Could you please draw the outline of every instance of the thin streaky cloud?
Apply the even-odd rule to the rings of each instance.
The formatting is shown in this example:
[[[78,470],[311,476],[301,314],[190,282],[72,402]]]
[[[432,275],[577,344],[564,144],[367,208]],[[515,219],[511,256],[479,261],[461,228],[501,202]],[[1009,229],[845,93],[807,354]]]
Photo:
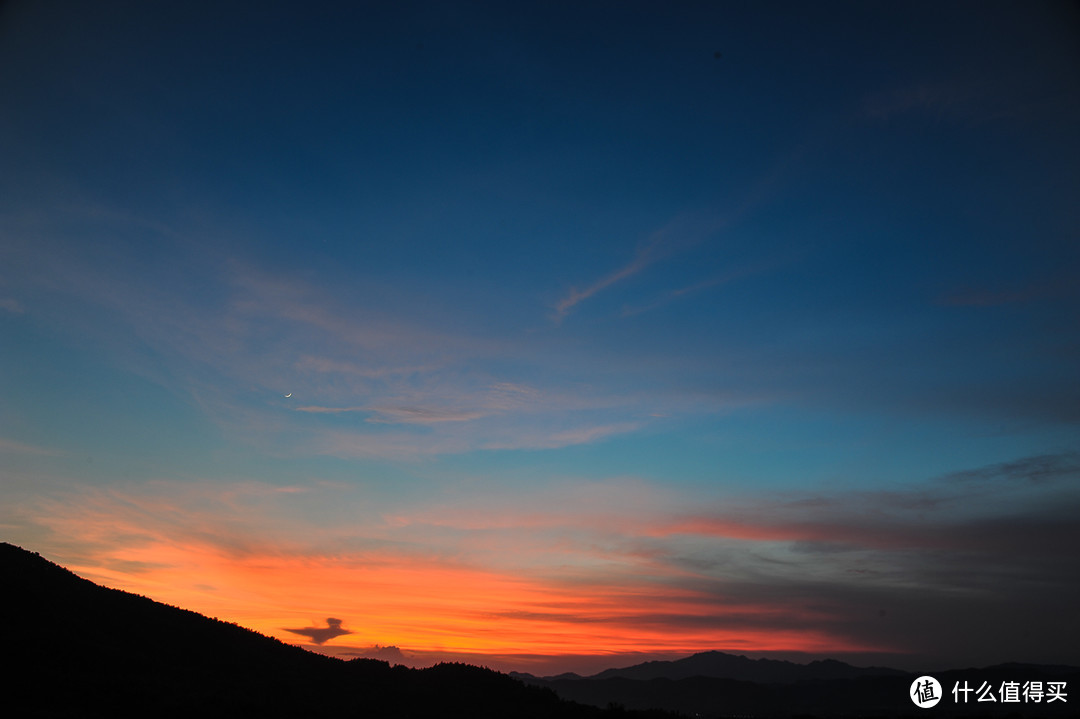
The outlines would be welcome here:
[[[508,441],[495,441],[482,445],[483,449],[493,450],[502,449],[552,449],[593,443],[617,435],[636,431],[643,426],[636,421],[602,425],[590,425],[548,434],[526,435],[519,435]]]
[[[382,406],[370,408],[379,416],[370,418],[366,421],[380,423],[431,424],[445,422],[458,422],[474,420],[487,416],[488,412],[476,411],[462,411],[444,410],[416,407],[389,407]]]
[[[55,241],[57,251],[25,248],[45,270],[25,280],[47,294],[92,304],[127,329],[115,335],[115,351],[135,371],[192,399],[201,412],[235,439],[279,453],[405,459],[496,449],[551,449],[594,442],[629,429],[614,429],[643,398],[576,387],[536,386],[515,366],[495,374],[475,367],[509,358],[521,350],[511,342],[447,331],[406,314],[351,308],[346,300],[312,283],[267,271],[240,258],[226,258],[211,268],[198,268],[205,290],[197,301],[182,294],[186,275],[160,283],[122,282],[121,270],[138,279],[153,269],[137,258],[111,265],[92,255],[60,251],[62,243]],[[657,232],[622,276],[699,240],[717,223],[692,217]],[[304,417],[353,418],[369,427],[392,427],[401,431],[370,431],[371,437],[322,435],[328,428],[294,423]],[[163,365],[142,362],[138,347],[150,346],[168,361]],[[562,414],[582,411],[604,413],[586,418],[560,419]],[[295,442],[273,440],[298,427],[301,435]],[[265,401],[279,396],[280,387],[296,392],[292,400]],[[661,412],[671,408],[669,400],[662,398]],[[298,398],[304,406],[286,406]]]
[[[498,422],[490,422],[483,426],[488,430],[482,438],[477,433],[463,430],[423,434],[404,430],[408,423],[398,422],[403,428],[399,431],[376,433],[329,431],[322,432],[301,449],[310,453],[347,459],[368,458],[407,460],[443,455],[458,455],[474,451],[524,450],[549,450],[601,442],[611,437],[636,431],[643,427],[642,423],[634,422],[583,426],[568,430],[553,432],[529,426],[498,426]],[[463,427],[461,422],[441,422],[442,427]]]
[[[352,407],[336,407],[314,406],[294,407],[294,411],[318,414],[331,414],[355,412],[365,412],[370,411],[368,408],[360,406]]]
[[[409,366],[395,366],[365,367],[352,362],[342,361],[330,358],[305,355],[295,363],[295,367],[300,370],[322,373],[333,373],[355,375],[367,378],[380,379],[431,372],[439,368],[437,364],[432,364]]]
[[[561,322],[573,309],[576,305],[620,281],[635,275],[653,263],[652,251],[656,244],[655,241],[638,250],[631,262],[612,273],[602,278],[583,290],[572,288],[569,292],[556,306],[556,323]]]
[[[558,324],[573,311],[577,305],[618,283],[635,276],[663,258],[695,245],[728,223],[712,217],[678,217],[651,235],[648,240],[639,246],[630,262],[599,279],[583,289],[573,288],[555,305],[554,322]]]
[[[41,456],[54,456],[64,454],[60,450],[33,445],[5,438],[0,438],[0,453],[11,454],[17,454]]]
[[[1045,483],[1073,479],[1080,479],[1080,452],[1065,452],[1067,453],[1037,455],[969,470],[954,472],[942,478],[943,481],[956,483],[971,482],[987,482],[997,480],[1016,482]]]
[[[625,307],[622,313],[624,317],[636,316],[656,309],[686,296],[727,284],[736,280],[765,272],[775,267],[779,262],[772,260],[752,263],[714,276],[699,282],[668,291],[655,300],[647,304],[635,307]]]
[[[687,295],[726,284],[743,273],[728,273],[685,287],[669,291],[656,300],[648,304],[637,307],[628,307],[624,308],[622,315],[628,317],[643,314],[668,304]]]
[[[585,427],[556,433],[550,436],[552,440],[561,444],[584,444],[618,434],[626,433],[635,431],[641,427],[641,423],[631,422],[626,422],[597,426]]]

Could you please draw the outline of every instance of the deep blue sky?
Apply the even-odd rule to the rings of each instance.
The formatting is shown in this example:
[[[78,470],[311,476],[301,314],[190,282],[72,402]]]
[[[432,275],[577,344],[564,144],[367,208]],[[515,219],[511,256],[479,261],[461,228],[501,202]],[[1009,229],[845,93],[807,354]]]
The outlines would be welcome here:
[[[522,656],[532,654],[675,653],[706,649],[891,654],[894,662],[1079,661],[1076,568],[1080,399],[1080,13],[1069,3],[383,3],[379,4],[14,2],[0,8],[0,407],[0,528],[7,539],[79,567],[86,575],[270,630],[327,612],[366,627],[352,647],[393,643],[417,655]],[[452,606],[422,603],[411,580],[387,578],[387,594],[419,601],[407,630],[376,608],[254,599],[245,570],[255,558],[303,556],[348,575],[378,553],[437,572],[476,571],[535,585],[561,599],[490,599],[480,590]],[[589,617],[610,632],[573,635],[580,609],[608,591],[637,597]],[[1035,624],[981,644],[979,626],[1018,614]],[[501,645],[478,637],[463,616],[507,617]],[[195,581],[210,555],[225,563],[216,581]],[[425,623],[458,627],[444,637],[415,629]]]

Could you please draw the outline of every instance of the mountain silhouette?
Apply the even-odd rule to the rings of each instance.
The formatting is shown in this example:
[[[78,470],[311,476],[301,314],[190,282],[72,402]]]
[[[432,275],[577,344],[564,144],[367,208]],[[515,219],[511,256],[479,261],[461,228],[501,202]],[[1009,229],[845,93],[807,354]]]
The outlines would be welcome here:
[[[812,680],[851,679],[868,676],[905,676],[906,672],[880,667],[860,668],[832,659],[814,661],[804,665],[792,662],[765,658],[754,660],[741,655],[730,654],[718,651],[709,651],[672,661],[652,661],[619,669],[608,669],[589,678],[593,679],[622,678],[645,680],[662,678],[675,680],[696,677],[711,677],[763,683],[787,683]]]
[[[1077,717],[1077,702],[1031,703],[977,702],[973,692],[968,703],[955,702],[950,690],[956,685],[977,688],[984,682],[1000,697],[1000,686],[1010,682],[1064,682],[1065,688],[1080,686],[1080,668],[1055,665],[1009,664],[932,673],[942,686],[942,702],[930,709],[920,709],[909,698],[910,687],[919,675],[881,667],[861,668],[830,659],[801,664],[767,659],[752,660],[743,656],[711,651],[674,661],[654,661],[623,668],[612,668],[586,678],[573,674],[539,678],[524,674],[513,674],[534,685],[553,689],[560,697],[595,706],[617,705],[628,708],[661,708],[688,716],[714,718],[739,716],[768,717],[994,717],[1017,719],[1024,717]]]
[[[612,712],[560,700],[551,689],[529,685],[496,671],[462,664],[443,664],[419,670],[371,659],[342,660],[316,654],[244,628],[118,590],[98,586],[37,555],[10,544],[0,542],[0,609],[6,621],[2,645],[10,667],[3,672],[3,715],[15,717],[360,717],[366,719],[440,717],[467,719],[518,717],[525,719],[563,717],[588,719],[607,716]],[[664,716],[653,712],[634,714],[639,717]]]

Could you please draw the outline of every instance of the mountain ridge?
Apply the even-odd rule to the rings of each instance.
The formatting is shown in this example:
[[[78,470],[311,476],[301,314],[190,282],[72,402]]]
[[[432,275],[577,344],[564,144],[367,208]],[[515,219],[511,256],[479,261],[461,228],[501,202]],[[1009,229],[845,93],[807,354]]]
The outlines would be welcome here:
[[[708,651],[672,662],[648,662],[587,677],[570,674],[548,679],[506,674],[464,664],[442,664],[419,670],[364,657],[347,661],[318,654],[238,626],[123,591],[100,586],[30,551],[0,542],[0,610],[9,620],[5,629],[5,653],[16,661],[3,675],[7,704],[20,707],[20,717],[277,717],[349,718],[538,719],[600,719],[611,716],[672,719],[671,711],[704,717],[788,717],[923,716],[907,695],[915,675],[884,668],[858,668],[831,659],[803,665]],[[1080,686],[1080,668],[1010,663],[977,670],[957,670],[935,674],[947,693],[953,681],[1057,680]],[[709,676],[634,678],[618,675],[622,672],[650,675],[674,668],[681,673],[728,667],[821,673],[871,673],[843,678],[806,678],[785,682],[760,682]],[[973,705],[935,708],[937,717],[1074,717],[1073,705]]]
[[[8,543],[0,543],[0,576],[5,581],[0,596],[0,610],[9,620],[5,629],[5,653],[15,666],[3,673],[6,705],[18,707],[19,717],[222,717],[415,718],[434,716],[467,719],[497,717],[599,719],[610,712],[559,699],[551,689],[530,685],[490,669],[461,664],[442,664],[419,670],[372,659],[343,660],[314,653],[244,628],[134,594],[98,585],[34,553]],[[640,718],[668,716],[655,712],[635,714]]]
[[[588,678],[603,679],[618,677],[642,680],[662,678],[675,680],[700,676],[766,683],[785,683],[808,680],[847,679],[863,676],[900,676],[908,673],[899,670],[882,667],[858,667],[833,659],[815,660],[805,664],[765,658],[753,659],[740,655],[713,650],[698,653],[682,659],[667,661],[650,661],[628,667],[607,669]]]

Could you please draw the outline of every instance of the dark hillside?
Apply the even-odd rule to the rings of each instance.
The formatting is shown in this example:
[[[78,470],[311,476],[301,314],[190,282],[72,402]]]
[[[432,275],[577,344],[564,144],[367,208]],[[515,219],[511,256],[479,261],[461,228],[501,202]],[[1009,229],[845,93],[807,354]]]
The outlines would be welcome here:
[[[34,554],[9,544],[0,543],[0,609],[5,619],[4,654],[15,663],[3,678],[5,716],[36,717],[248,717],[519,717],[601,717],[606,711],[560,701],[550,689],[532,686],[491,670],[450,663],[419,671],[374,660],[341,661],[291,646],[244,628],[118,590],[100,587]]]
[[[860,668],[835,660],[817,660],[804,665],[786,661],[767,659],[750,659],[744,656],[715,651],[699,653],[676,661],[652,661],[624,668],[609,669],[588,678],[593,679],[624,678],[638,680],[665,679],[676,680],[697,677],[712,677],[762,683],[791,683],[801,681],[848,679],[873,676],[905,676],[904,672],[892,669],[879,667]]]

